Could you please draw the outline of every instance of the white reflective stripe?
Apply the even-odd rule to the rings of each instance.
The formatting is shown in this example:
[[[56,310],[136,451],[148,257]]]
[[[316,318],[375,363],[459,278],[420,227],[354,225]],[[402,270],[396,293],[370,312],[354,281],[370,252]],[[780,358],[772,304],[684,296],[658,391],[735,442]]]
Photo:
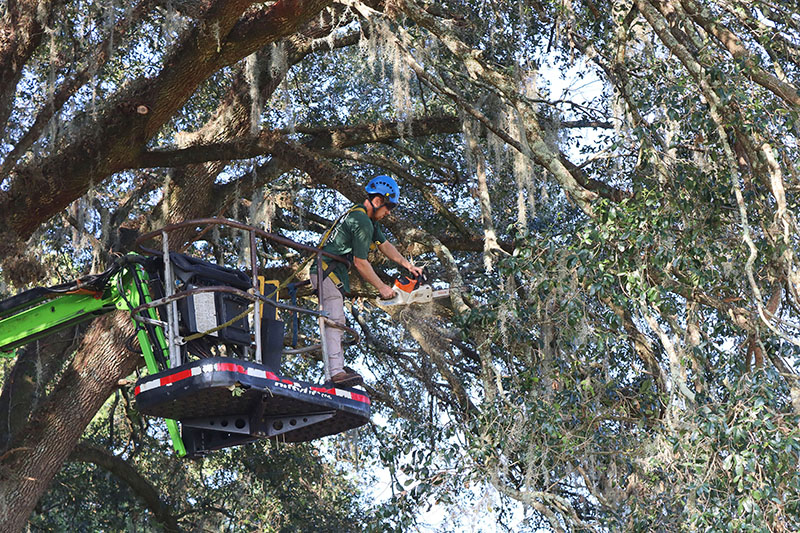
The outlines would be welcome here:
[[[155,379],[151,381],[140,385],[139,384],[139,388],[140,392],[142,392],[157,388],[161,385],[160,383],[160,379]]]
[[[338,396],[353,400],[352,399],[352,394],[351,392],[335,388],[334,391],[337,397]]]
[[[247,375],[253,376],[254,377],[263,379],[267,379],[267,374],[265,370],[258,369],[254,368],[248,368],[247,371]]]
[[[232,364],[244,369],[246,374],[253,377],[261,379],[277,381],[288,384],[295,385],[295,383],[289,380],[280,378],[272,373],[262,369],[246,367],[237,363],[216,363],[214,364],[205,364],[197,366],[191,368],[191,377],[197,376],[203,373],[223,372],[241,372],[239,368],[233,370],[228,367]],[[162,386],[169,386],[176,382],[186,378],[187,376],[177,380],[173,379],[175,373],[171,375],[145,382],[137,386],[139,393],[152,390]],[[333,393],[338,396],[353,400],[353,396],[349,391],[333,388]],[[331,394],[331,389],[319,389],[312,386],[312,389]]]

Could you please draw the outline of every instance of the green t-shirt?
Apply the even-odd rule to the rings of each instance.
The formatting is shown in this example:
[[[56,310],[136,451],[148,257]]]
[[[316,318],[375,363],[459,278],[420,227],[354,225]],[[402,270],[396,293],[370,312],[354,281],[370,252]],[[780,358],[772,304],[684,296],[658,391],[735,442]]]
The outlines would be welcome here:
[[[335,227],[322,249],[327,252],[346,257],[351,255],[356,258],[367,259],[371,247],[381,244],[387,240],[379,223],[372,221],[368,216],[363,206],[355,205],[350,211]],[[331,272],[331,278],[346,293],[350,292],[349,276],[346,265],[334,261],[335,265]],[[315,264],[311,270],[313,275],[316,271]]]

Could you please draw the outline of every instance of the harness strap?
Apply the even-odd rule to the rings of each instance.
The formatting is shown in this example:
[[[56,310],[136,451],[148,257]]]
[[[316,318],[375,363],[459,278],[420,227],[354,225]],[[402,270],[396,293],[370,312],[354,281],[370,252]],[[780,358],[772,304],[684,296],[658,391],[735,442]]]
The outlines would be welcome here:
[[[355,205],[345,212],[341,214],[323,236],[317,248],[322,248],[322,247],[341,221],[350,214],[359,210],[367,214],[366,208],[362,205]],[[339,289],[342,287],[343,283],[337,275],[332,271],[335,267],[335,261],[329,262],[322,258],[323,274],[323,279],[329,277]],[[344,255],[340,257],[346,258]]]

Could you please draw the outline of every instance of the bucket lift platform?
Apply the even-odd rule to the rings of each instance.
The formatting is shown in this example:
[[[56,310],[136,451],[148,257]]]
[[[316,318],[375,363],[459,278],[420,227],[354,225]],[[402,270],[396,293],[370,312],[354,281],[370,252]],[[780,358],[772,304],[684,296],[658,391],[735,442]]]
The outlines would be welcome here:
[[[321,344],[290,350],[295,353],[320,350],[327,370],[327,356],[323,329],[328,326],[323,310],[296,306],[279,301],[280,281],[267,282],[260,276],[257,253],[258,244],[288,248],[307,254],[319,264],[325,252],[235,221],[222,219],[201,219],[175,224],[141,236],[136,243],[140,252],[151,257],[157,266],[152,276],[158,278],[150,300],[132,310],[132,318],[144,326],[159,328],[161,350],[160,364],[150,365],[150,374],[140,379],[135,386],[136,406],[142,413],[180,422],[180,437],[189,456],[197,456],[209,451],[263,439],[287,442],[303,442],[338,433],[367,424],[370,416],[370,398],[364,390],[320,385],[289,379],[279,374],[284,347],[284,324],[279,318],[278,311],[315,316],[320,329]],[[204,226],[227,226],[228,230],[243,232],[250,251],[249,269],[242,271],[169,250],[168,235],[175,230],[192,231]],[[357,339],[357,333],[349,327],[341,326]],[[159,248],[151,247],[152,240],[162,241]],[[335,255],[326,259],[343,261]]]
[[[338,433],[363,425],[370,420],[370,397],[359,389],[329,387],[285,378],[256,363],[222,357],[214,357],[186,364],[176,368],[145,377],[138,382],[135,389],[137,407],[142,413],[153,416],[181,420],[182,436],[189,455],[197,455],[207,451],[267,438],[283,442],[303,442]]]
[[[357,341],[358,335],[352,328],[328,323],[326,311],[280,302],[280,291],[295,275],[282,282],[263,278],[268,266],[259,267],[258,244],[262,244],[265,257],[278,257],[289,249],[317,263],[318,287],[322,287],[322,259],[350,264],[343,258],[233,220],[213,218],[184,221],[141,236],[136,242],[138,252],[117,258],[107,271],[55,286],[33,289],[0,302],[0,354],[67,327],[121,308],[130,313],[148,374],[137,382],[135,390],[137,408],[144,414],[165,418],[170,437],[179,455],[195,455],[260,439],[305,442],[367,424],[370,416],[370,399],[364,390],[317,385],[280,376],[283,355],[321,351],[328,380],[325,327],[337,327],[346,331]],[[211,227],[224,227],[225,239],[249,247],[249,263],[244,271],[209,259],[214,247],[203,236]],[[318,322],[320,343],[285,350],[282,312],[294,315],[307,315]],[[179,242],[194,233],[187,246],[202,240],[207,244],[196,247],[197,256],[175,251],[168,241],[171,231],[180,231]]]

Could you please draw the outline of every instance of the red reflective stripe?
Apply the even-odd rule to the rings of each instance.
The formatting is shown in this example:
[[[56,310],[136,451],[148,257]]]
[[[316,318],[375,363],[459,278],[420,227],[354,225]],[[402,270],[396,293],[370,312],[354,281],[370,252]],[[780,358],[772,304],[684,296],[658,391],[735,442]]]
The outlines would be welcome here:
[[[371,405],[370,398],[366,395],[359,394],[353,392],[345,391],[350,395],[350,399]],[[313,387],[312,385],[311,389],[315,391],[337,396],[335,387],[329,389],[318,387]]]
[[[158,380],[160,386],[168,385],[187,378],[192,377],[192,369],[188,369],[163,377]],[[232,363],[217,363],[214,368],[219,371],[226,371],[247,374],[247,370],[243,366]],[[352,400],[371,405],[371,401],[369,396],[352,392],[346,391]],[[274,381],[278,381],[290,385],[294,385],[293,381],[286,379],[282,379],[272,372],[266,372],[266,378]],[[337,396],[335,388],[328,388],[311,386],[310,389],[315,391]],[[141,386],[135,386],[135,396],[141,393]]]
[[[357,401],[371,405],[371,402],[369,396],[356,393],[351,393],[352,399],[356,401]]]
[[[247,373],[244,367],[240,365],[232,363],[216,363],[217,370],[224,371],[229,371],[241,373]]]
[[[136,386],[134,391],[135,395],[138,395],[140,392],[140,386]]]
[[[192,376],[192,372],[190,368],[177,373],[160,378],[160,386],[166,385],[188,378]]]

